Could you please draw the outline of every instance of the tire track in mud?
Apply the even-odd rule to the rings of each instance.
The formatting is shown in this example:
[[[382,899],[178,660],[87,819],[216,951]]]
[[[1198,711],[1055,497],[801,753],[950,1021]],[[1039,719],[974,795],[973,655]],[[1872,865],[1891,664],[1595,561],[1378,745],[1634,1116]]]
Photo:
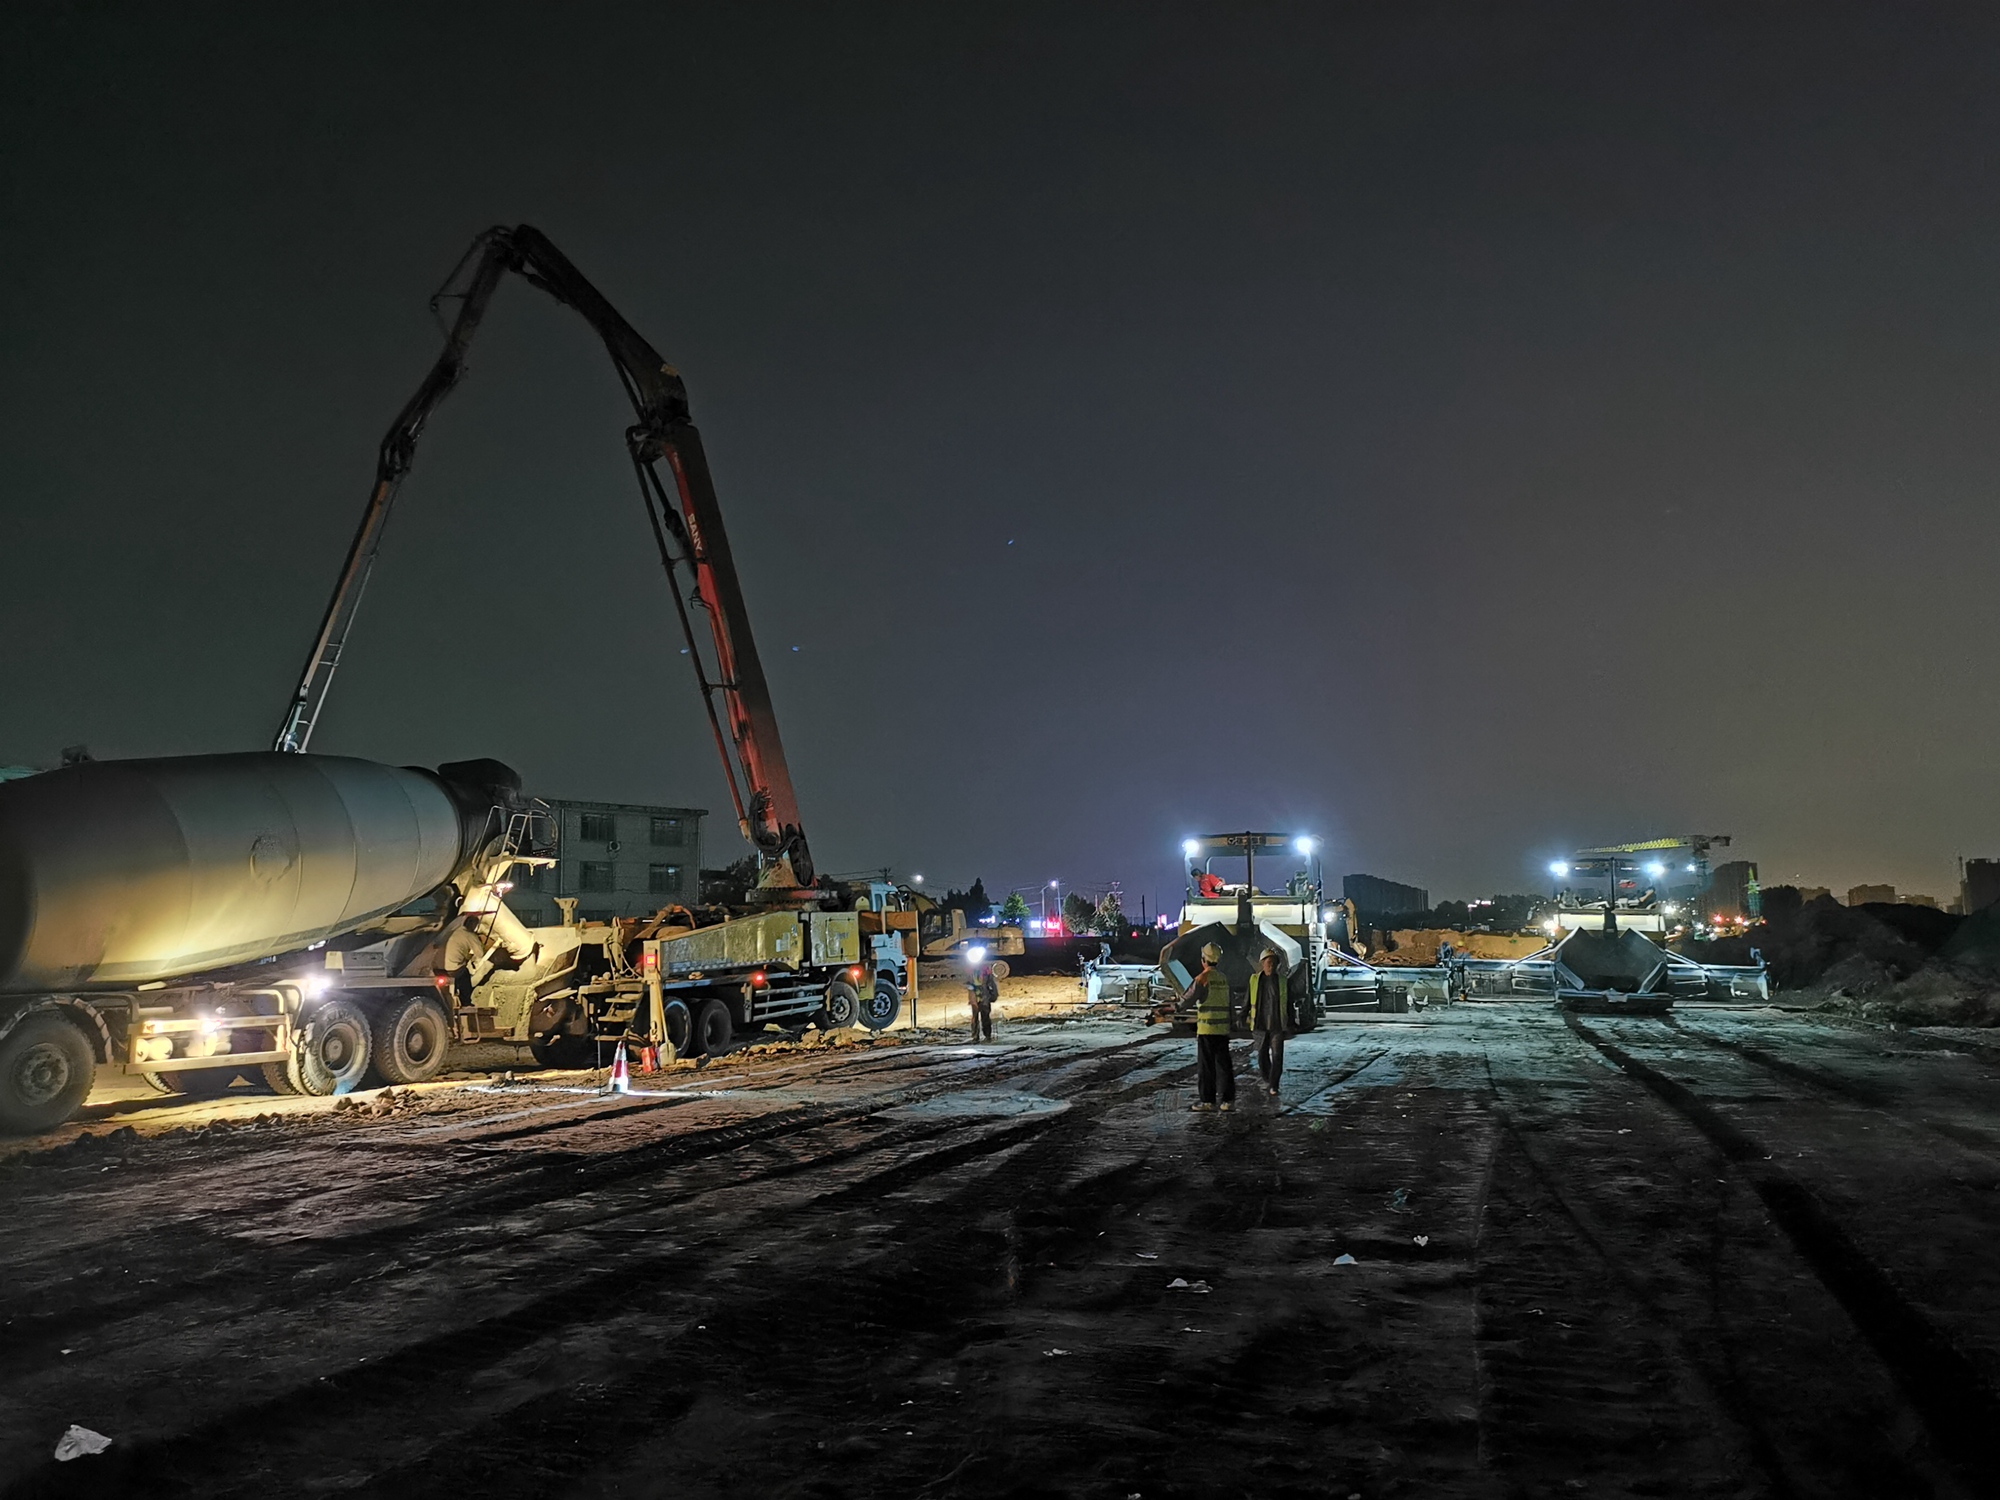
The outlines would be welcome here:
[[[431,1424],[429,1399],[441,1382],[475,1373],[572,1325],[615,1318],[621,1297],[636,1285],[656,1286],[699,1275],[730,1229],[666,1251],[626,1252],[600,1268],[520,1307],[403,1346],[381,1359],[359,1363],[256,1403],[234,1406],[187,1431],[152,1442],[128,1444],[116,1463],[65,1472],[48,1463],[9,1486],[4,1494],[113,1493],[143,1472],[150,1489],[165,1493],[218,1493],[241,1459],[243,1433],[321,1428],[330,1420],[357,1419],[410,1407]],[[998,1157],[1071,1117],[1068,1111],[1020,1118],[1000,1125],[960,1117],[913,1133],[918,1140],[974,1130],[974,1138],[949,1142],[913,1158],[890,1161],[858,1180],[832,1185],[783,1210],[794,1215],[851,1200],[880,1180],[899,1188],[985,1157]],[[1116,1076],[1121,1059],[1102,1059],[1092,1073]],[[853,1154],[880,1152],[896,1143],[879,1139]],[[596,1400],[603,1387],[593,1386],[573,1398],[586,1404]],[[784,1175],[805,1172],[817,1163],[808,1157]],[[558,1433],[571,1418],[535,1425]],[[382,1436],[379,1425],[370,1425],[371,1441]]]
[[[1783,1058],[1762,1047],[1681,1023],[1670,1015],[1663,1021],[1677,1036],[1738,1057],[1780,1077],[1870,1110],[1903,1129],[1928,1131],[1974,1152],[2000,1159],[2000,1139],[1990,1133],[1953,1122],[1904,1115],[1896,1109],[1900,1102],[1892,1091],[1864,1081],[1848,1078],[1829,1070]]]
[[[1479,1210],[1480,1353],[1482,1392],[1482,1456],[1494,1471],[1536,1470],[1536,1482],[1553,1489],[1578,1470],[1578,1455],[1651,1444],[1661,1466],[1698,1492],[1704,1479],[1719,1490],[1732,1472],[1754,1465],[1781,1500],[1799,1493],[1735,1371],[1701,1343],[1721,1317],[1713,1275],[1701,1277],[1706,1299],[1689,1287],[1655,1287],[1634,1267],[1659,1263],[1652,1222],[1636,1233],[1611,1225],[1575,1165],[1565,1174],[1554,1161],[1587,1125],[1573,1116],[1554,1127],[1545,1149],[1533,1139],[1547,1124],[1519,1098],[1527,1089],[1500,1081],[1489,1054],[1486,1071],[1502,1133],[1488,1167]],[[1696,1236],[1688,1213],[1674,1214],[1688,1240],[1704,1239],[1711,1261],[1722,1234],[1719,1205],[1710,1202],[1705,1232]],[[1732,1430],[1724,1443],[1716,1442],[1710,1424],[1719,1416]],[[1688,1314],[1701,1314],[1708,1330],[1688,1327]]]
[[[483,1221],[602,1191],[636,1177],[708,1161],[748,1147],[822,1131],[864,1126],[892,1101],[879,1098],[781,1112],[759,1119],[695,1129],[616,1152],[535,1155],[506,1160],[494,1186],[435,1200],[435,1208],[411,1219],[392,1219],[346,1234],[309,1237],[286,1243],[228,1241],[241,1257],[164,1287],[108,1300],[76,1301],[40,1296],[36,1308],[12,1311],[4,1326],[17,1360],[135,1317],[157,1318],[165,1307],[220,1289],[284,1290],[297,1278],[378,1249],[393,1248],[410,1269],[420,1269],[460,1248],[450,1244],[429,1255],[410,1255],[412,1240],[476,1230]],[[743,1186],[955,1129],[963,1122],[890,1127],[873,1139],[768,1167],[730,1185]],[[966,1087],[990,1087],[1049,1067],[1049,1058],[1011,1053],[960,1075],[900,1095],[893,1103],[920,1101]],[[198,1249],[212,1263],[216,1240],[203,1224],[186,1224],[174,1236],[156,1231],[153,1251],[166,1259]],[[516,1241],[591,1227],[591,1223],[669,1205],[652,1187],[644,1204],[515,1236]],[[1149,1037],[1103,1050],[1110,1056],[1089,1059],[1101,1067],[1159,1039]],[[249,1217],[258,1210],[254,1204],[233,1210],[232,1217]],[[407,1150],[401,1141],[369,1141],[370,1145]],[[373,1267],[350,1280],[381,1274]],[[559,1129],[592,1122],[569,1119]]]
[[[1573,1013],[1564,1013],[1568,1029],[1703,1136],[1731,1169],[1751,1187],[1792,1247],[1847,1316],[1924,1425],[1940,1455],[1973,1494],[2000,1494],[2000,1461],[1990,1439],[2000,1428],[2000,1399],[1982,1371],[1901,1292],[1887,1272],[1867,1256],[1811,1187],[1776,1165],[1769,1150],[1695,1092],[1592,1029]]]

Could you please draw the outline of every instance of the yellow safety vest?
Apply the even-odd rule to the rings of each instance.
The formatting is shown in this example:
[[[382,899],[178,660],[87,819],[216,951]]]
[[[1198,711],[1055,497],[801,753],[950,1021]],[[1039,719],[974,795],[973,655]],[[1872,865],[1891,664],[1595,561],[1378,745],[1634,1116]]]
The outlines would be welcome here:
[[[1286,1030],[1285,1012],[1287,980],[1283,974],[1264,975],[1260,969],[1251,974],[1249,985],[1250,1025],[1257,1030]]]
[[[1232,1024],[1229,983],[1226,975],[1218,967],[1210,970],[1206,986],[1197,993],[1197,1034],[1229,1036]]]

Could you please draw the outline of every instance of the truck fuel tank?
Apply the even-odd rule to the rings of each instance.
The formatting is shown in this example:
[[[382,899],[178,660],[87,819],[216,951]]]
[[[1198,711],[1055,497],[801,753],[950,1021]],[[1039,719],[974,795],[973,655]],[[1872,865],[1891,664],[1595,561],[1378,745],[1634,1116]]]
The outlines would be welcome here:
[[[492,828],[493,789],[460,785],[430,772],[335,756],[256,752],[79,764],[0,784],[0,994],[126,988],[294,950],[362,926],[432,891],[458,873]],[[467,765],[511,775],[493,762]]]

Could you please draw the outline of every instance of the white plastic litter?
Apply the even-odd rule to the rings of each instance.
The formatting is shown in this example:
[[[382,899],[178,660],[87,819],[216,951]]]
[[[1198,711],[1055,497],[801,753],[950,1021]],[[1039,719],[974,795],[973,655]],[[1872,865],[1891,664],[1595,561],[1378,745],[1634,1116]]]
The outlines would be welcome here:
[[[1066,1356],[1070,1354],[1070,1350],[1059,1348],[1052,1348],[1045,1351],[1045,1356],[1050,1357]]]
[[[1419,1247],[1427,1247],[1430,1241],[1429,1235],[1419,1235],[1413,1236],[1413,1241]]]
[[[67,1462],[79,1457],[101,1453],[111,1446],[113,1440],[105,1435],[79,1425],[71,1424],[62,1436],[54,1451],[54,1458],[59,1462]]]
[[[1334,1265],[1354,1265],[1358,1263],[1352,1254],[1344,1253],[1335,1258]]]
[[[1155,1253],[1149,1252],[1136,1252],[1137,1258],[1152,1260],[1157,1260],[1159,1256]]]
[[[1168,1290],[1184,1290],[1194,1294],[1207,1294],[1213,1290],[1203,1279],[1190,1283],[1183,1278],[1177,1278],[1168,1284]]]

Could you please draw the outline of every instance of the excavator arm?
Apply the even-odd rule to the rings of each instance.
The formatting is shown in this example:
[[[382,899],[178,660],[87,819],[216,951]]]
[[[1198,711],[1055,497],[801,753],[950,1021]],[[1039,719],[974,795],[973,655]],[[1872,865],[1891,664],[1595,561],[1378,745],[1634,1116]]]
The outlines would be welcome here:
[[[341,659],[395,499],[427,420],[465,373],[467,351],[496,289],[511,271],[580,314],[604,342],[637,414],[626,441],[744,835],[757,851],[762,886],[811,886],[815,875],[768,690],[700,437],[691,421],[684,381],[539,230],[524,225],[492,228],[478,237],[431,304],[458,303],[442,351],[423,383],[398,415],[379,447],[376,481],[274,747],[285,752],[305,752]],[[706,613],[709,639],[705,654],[688,605]],[[684,595],[682,570],[692,586]]]

